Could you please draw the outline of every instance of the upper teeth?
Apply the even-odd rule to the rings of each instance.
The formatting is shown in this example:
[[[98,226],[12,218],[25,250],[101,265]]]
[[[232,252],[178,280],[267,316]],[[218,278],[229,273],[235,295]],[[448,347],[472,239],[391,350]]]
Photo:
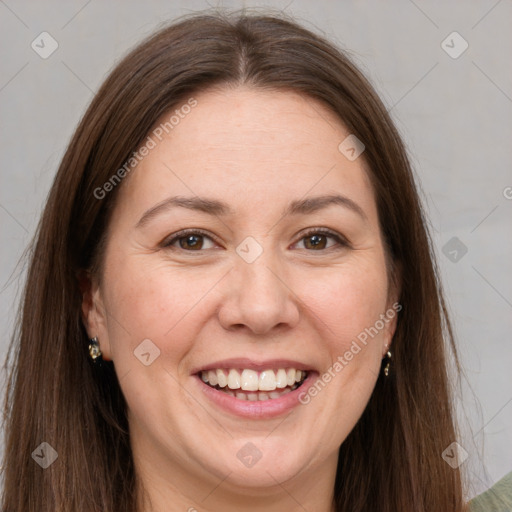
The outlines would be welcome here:
[[[222,388],[227,386],[231,389],[241,389],[247,391],[272,391],[279,387],[281,389],[287,386],[293,386],[296,382],[300,382],[306,376],[306,372],[292,368],[287,369],[279,369],[276,371],[269,369],[259,372],[249,369],[238,370],[234,369],[225,370],[221,369],[202,371],[201,376],[202,380],[213,386],[217,385]]]

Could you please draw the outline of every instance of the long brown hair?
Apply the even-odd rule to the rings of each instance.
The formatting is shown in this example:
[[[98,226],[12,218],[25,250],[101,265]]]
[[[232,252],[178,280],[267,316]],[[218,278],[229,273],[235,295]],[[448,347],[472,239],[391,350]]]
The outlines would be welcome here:
[[[100,372],[92,366],[87,352],[88,340],[81,318],[82,295],[77,277],[82,269],[100,273],[107,226],[121,183],[100,200],[97,192],[142,144],[158,118],[193,95],[214,85],[251,87],[298,92],[322,102],[365,144],[364,157],[375,193],[380,221],[390,263],[390,280],[399,266],[401,271],[401,310],[393,343],[393,361],[389,378],[380,377],[363,415],[340,448],[334,495],[336,511],[369,512],[461,512],[464,508],[460,473],[442,460],[442,451],[457,439],[447,365],[448,347],[459,363],[424,215],[404,145],[386,110],[371,85],[343,51],[282,15],[212,14],[201,13],[186,17],[161,30],[139,45],[118,64],[97,93],[74,134],[57,173],[30,252],[31,258],[19,317],[6,364],[12,363],[4,411],[5,433],[3,512],[53,512],[134,511],[137,481],[131,453],[124,399],[111,361]],[[44,441],[57,451],[58,459],[45,470],[33,461],[32,453]]]

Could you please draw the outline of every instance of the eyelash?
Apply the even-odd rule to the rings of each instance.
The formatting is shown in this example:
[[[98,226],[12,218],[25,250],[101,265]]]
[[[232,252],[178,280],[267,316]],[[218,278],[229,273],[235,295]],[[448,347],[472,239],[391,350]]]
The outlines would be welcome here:
[[[160,245],[164,248],[174,250],[180,250],[189,253],[200,253],[208,249],[192,250],[188,250],[177,247],[172,247],[173,244],[181,239],[189,235],[200,235],[208,238],[217,243],[219,242],[208,233],[200,229],[189,228],[191,229],[183,230],[173,235],[171,239],[166,240]],[[349,242],[341,235],[326,228],[313,228],[302,234],[301,238],[297,241],[299,242],[306,238],[315,234],[322,234],[334,239],[341,247],[338,247],[338,249],[345,247],[350,247]],[[318,251],[313,250],[303,249],[309,252],[324,252],[336,249],[335,245]]]

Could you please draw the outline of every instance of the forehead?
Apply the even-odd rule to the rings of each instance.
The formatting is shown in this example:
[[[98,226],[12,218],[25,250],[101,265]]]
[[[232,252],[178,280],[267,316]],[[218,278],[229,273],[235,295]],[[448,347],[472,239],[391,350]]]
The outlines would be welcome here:
[[[362,157],[350,162],[337,148],[349,133],[338,117],[320,102],[306,96],[286,91],[271,91],[241,87],[236,89],[216,88],[186,98],[159,119],[149,135],[155,145],[138,165],[123,187],[122,196],[132,204],[142,202],[147,207],[171,195],[195,195],[221,198],[238,208],[260,207],[270,202],[286,202],[306,196],[324,193],[342,193],[359,202],[371,215],[374,210],[373,194]]]

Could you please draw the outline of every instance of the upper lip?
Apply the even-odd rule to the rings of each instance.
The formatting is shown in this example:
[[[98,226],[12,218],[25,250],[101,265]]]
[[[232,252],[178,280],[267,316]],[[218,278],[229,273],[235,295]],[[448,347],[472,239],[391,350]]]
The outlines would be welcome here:
[[[299,370],[310,371],[314,370],[310,365],[288,359],[276,359],[258,360],[247,358],[230,358],[209,363],[193,369],[191,373],[196,374],[203,371],[218,369],[251,369],[257,371],[262,371],[268,369],[293,368]]]

